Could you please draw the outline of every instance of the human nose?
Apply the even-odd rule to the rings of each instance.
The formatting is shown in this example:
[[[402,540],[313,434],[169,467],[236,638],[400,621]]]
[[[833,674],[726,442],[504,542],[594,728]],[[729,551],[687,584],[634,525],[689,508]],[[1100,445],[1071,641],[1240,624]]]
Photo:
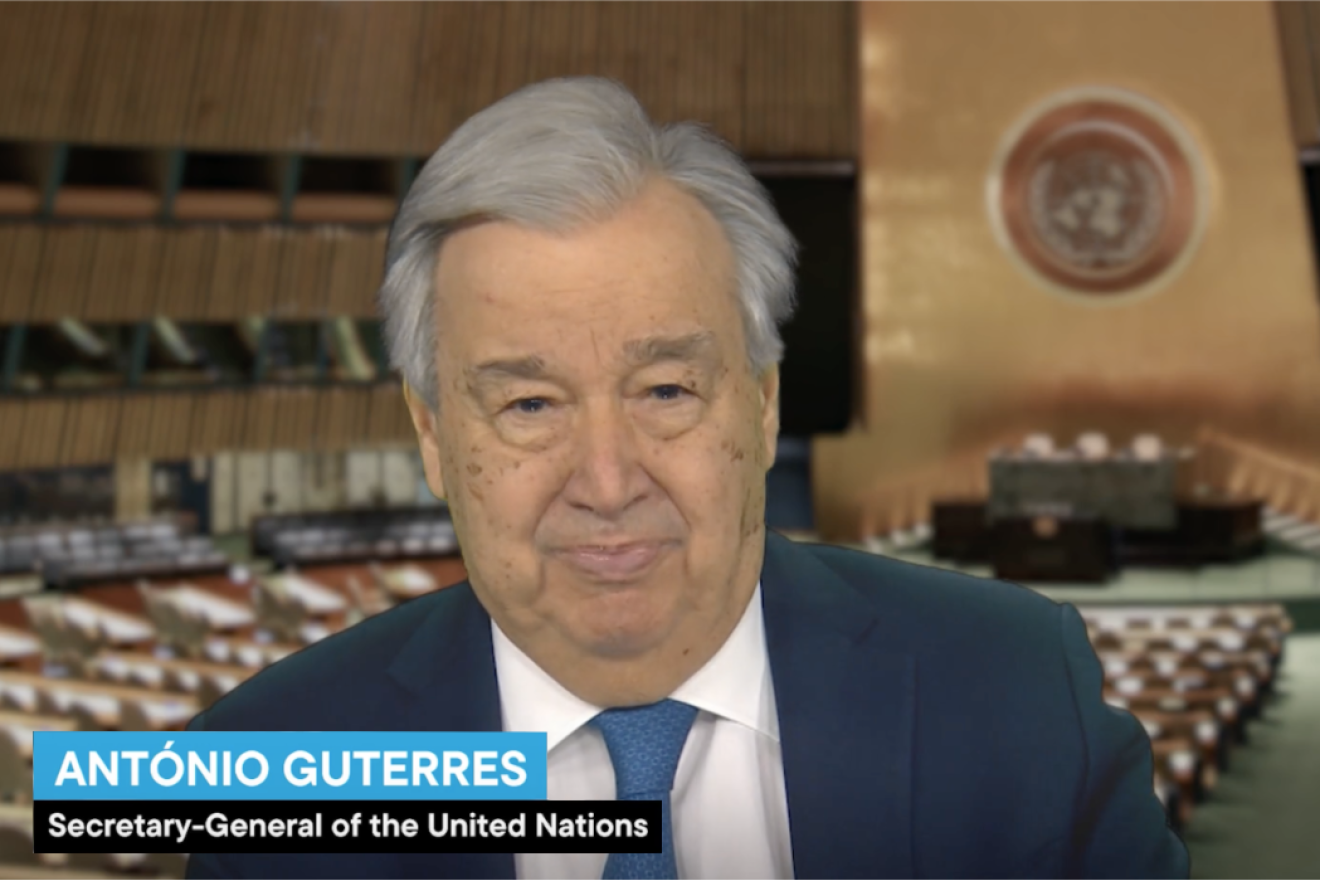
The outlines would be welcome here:
[[[633,429],[617,402],[603,403],[586,407],[578,424],[574,441],[577,446],[573,471],[564,489],[564,499],[576,508],[591,512],[602,518],[609,519],[617,517],[646,495],[651,483],[642,465]]]

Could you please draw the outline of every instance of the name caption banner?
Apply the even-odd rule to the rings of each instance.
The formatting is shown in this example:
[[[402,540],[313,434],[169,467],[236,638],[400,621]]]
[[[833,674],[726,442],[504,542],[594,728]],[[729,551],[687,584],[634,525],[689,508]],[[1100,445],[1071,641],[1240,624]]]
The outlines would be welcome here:
[[[253,800],[249,801],[75,800],[42,800],[34,802],[34,852],[85,853],[120,852],[169,853],[218,852],[269,853],[498,853],[661,852],[661,803],[657,801],[521,801],[501,800],[445,801]]]
[[[33,736],[33,800],[279,801],[461,800],[466,801],[545,800],[547,735],[529,732],[98,732],[36,731]]]

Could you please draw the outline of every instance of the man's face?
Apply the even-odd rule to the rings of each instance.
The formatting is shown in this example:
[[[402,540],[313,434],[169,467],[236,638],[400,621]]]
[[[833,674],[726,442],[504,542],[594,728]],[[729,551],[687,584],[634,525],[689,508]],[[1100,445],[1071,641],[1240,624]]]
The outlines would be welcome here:
[[[420,427],[431,486],[449,499],[474,589],[506,634],[534,658],[626,660],[648,656],[709,657],[738,620],[757,581],[762,557],[765,473],[772,462],[778,425],[777,372],[753,376],[736,299],[734,260],[721,228],[695,199],[659,181],[610,219],[564,235],[533,231],[507,223],[489,223],[458,232],[443,245],[437,276],[439,405],[432,435]],[[425,422],[425,410],[414,404],[414,417]]]

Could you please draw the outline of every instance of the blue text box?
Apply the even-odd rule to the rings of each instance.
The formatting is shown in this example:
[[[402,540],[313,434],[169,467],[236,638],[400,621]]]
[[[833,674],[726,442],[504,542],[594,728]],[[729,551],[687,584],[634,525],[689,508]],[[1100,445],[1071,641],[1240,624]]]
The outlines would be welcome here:
[[[261,800],[441,800],[543,800],[546,796],[546,734],[529,732],[89,732],[38,731],[33,734],[34,798],[71,800],[172,799]]]

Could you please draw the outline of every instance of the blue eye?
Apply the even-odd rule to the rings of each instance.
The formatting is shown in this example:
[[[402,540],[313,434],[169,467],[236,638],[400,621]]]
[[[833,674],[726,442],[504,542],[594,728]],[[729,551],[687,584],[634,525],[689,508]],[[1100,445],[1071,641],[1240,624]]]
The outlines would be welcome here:
[[[511,409],[523,414],[536,414],[543,411],[549,404],[544,398],[528,398],[515,401],[510,405]]]
[[[685,389],[678,385],[672,384],[667,384],[654,387],[650,390],[652,395],[661,400],[668,401],[676,400],[687,393]]]

